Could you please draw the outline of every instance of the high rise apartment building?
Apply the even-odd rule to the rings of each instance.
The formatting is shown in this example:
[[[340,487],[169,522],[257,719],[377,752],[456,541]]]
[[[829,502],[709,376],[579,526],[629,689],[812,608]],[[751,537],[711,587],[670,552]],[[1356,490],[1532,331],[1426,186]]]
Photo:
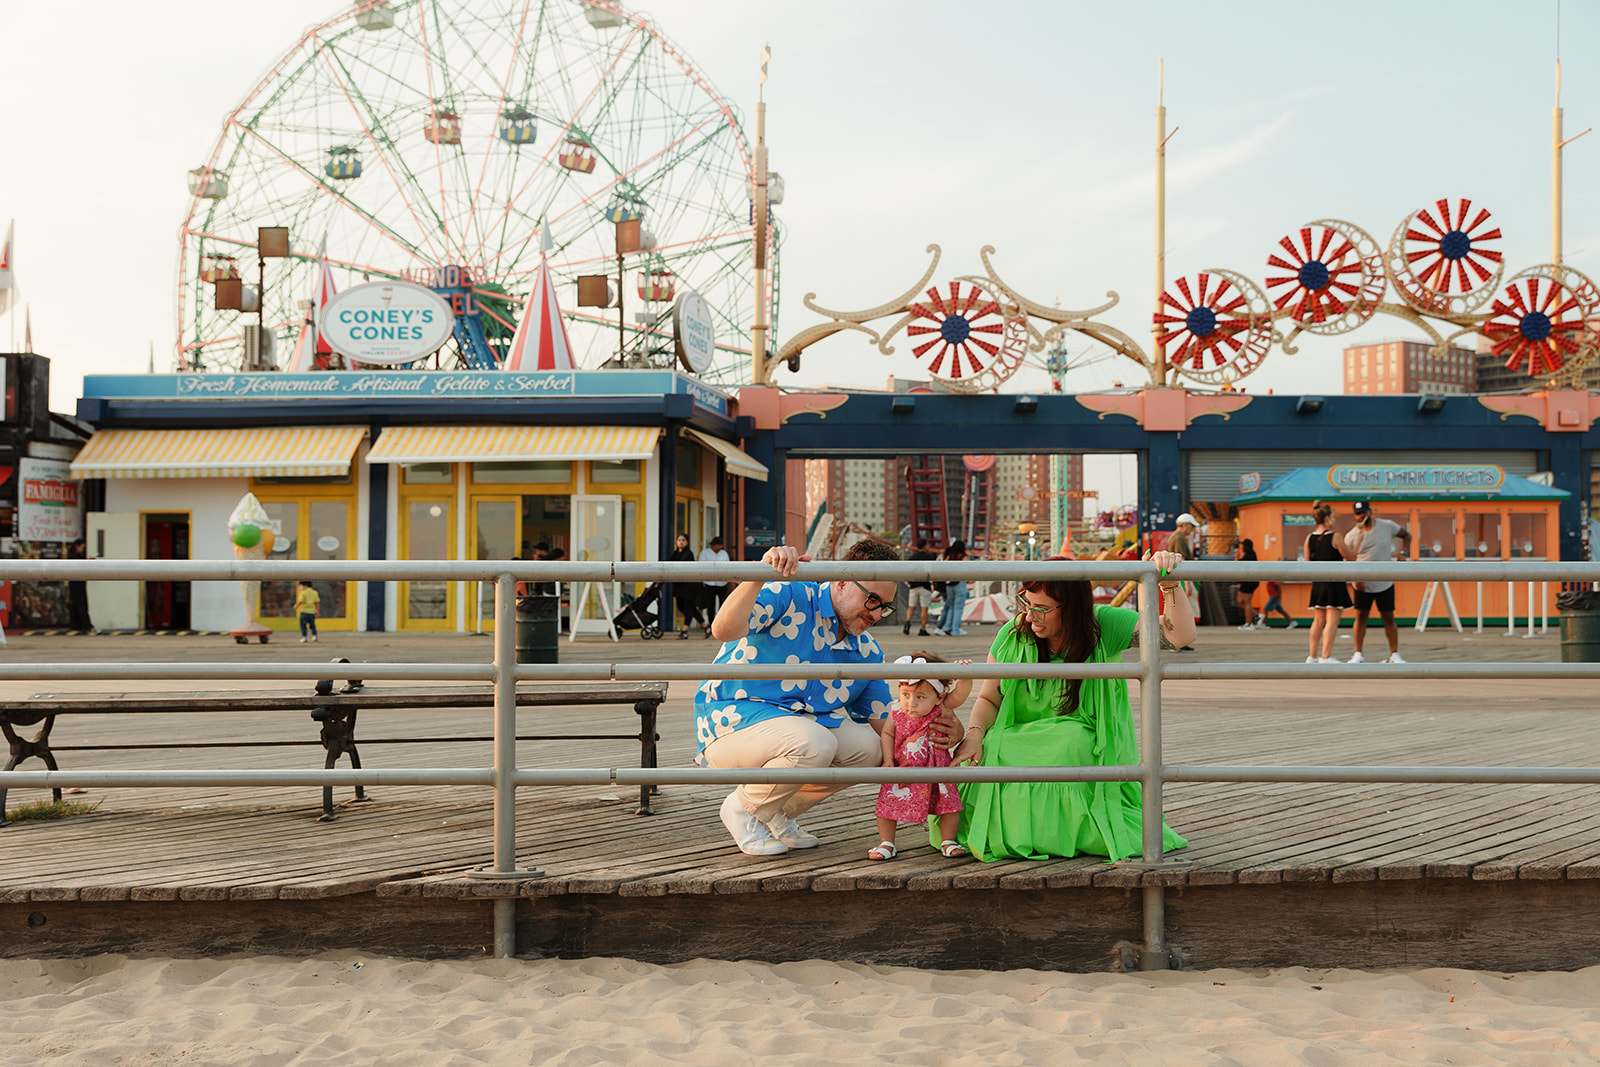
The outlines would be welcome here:
[[[1344,393],[1349,394],[1372,394],[1405,393],[1447,395],[1477,392],[1478,354],[1470,349],[1451,347],[1443,356],[1434,354],[1433,346],[1426,342],[1406,341],[1385,341],[1374,344],[1348,347],[1344,351]]]

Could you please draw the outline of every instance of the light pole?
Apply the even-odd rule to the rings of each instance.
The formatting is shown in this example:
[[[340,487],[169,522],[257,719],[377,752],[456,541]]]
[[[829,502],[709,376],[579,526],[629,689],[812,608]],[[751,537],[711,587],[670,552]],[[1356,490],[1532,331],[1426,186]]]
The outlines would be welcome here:
[[[264,367],[267,344],[264,326],[265,286],[265,264],[267,258],[286,258],[290,255],[288,227],[273,226],[269,227],[258,227],[258,290],[256,311],[258,316],[256,354],[257,370]]]

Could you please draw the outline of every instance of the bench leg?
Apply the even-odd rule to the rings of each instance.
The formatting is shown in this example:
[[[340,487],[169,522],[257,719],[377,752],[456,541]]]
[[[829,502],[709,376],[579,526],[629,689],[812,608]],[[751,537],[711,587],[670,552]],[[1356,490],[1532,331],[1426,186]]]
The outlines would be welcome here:
[[[311,718],[322,723],[321,740],[326,752],[325,769],[334,769],[341,755],[349,753],[353,769],[361,770],[361,762],[354,738],[357,709],[342,710],[326,706],[313,707]],[[317,821],[328,822],[338,819],[333,809],[333,788],[326,785],[323,789],[323,812]],[[355,802],[364,802],[368,800],[361,785],[356,785],[355,790]]]
[[[641,719],[641,727],[639,737],[641,744],[641,768],[658,768],[657,755],[657,744],[659,737],[657,730],[657,720],[658,702],[651,700],[643,700],[635,703],[635,710]],[[653,784],[645,784],[640,786],[640,806],[635,813],[641,815],[651,815],[650,800],[651,795],[659,795],[659,789]]]
[[[4,770],[11,771],[28,758],[37,758],[44,762],[48,769],[54,771],[59,768],[49,744],[49,734],[54,722],[54,715],[45,718],[44,724],[37,735],[31,739],[24,738],[15,733],[10,723],[0,723],[9,746],[10,754]],[[5,814],[8,789],[0,786],[0,826],[9,825]],[[51,789],[53,801],[58,803],[64,798],[61,789],[57,787]]]

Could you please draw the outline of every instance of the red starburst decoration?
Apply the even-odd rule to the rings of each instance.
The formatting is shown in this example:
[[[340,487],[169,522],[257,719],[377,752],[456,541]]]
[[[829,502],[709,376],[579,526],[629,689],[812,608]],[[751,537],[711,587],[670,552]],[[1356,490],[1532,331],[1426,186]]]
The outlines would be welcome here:
[[[953,379],[979,374],[987,362],[980,352],[991,360],[1000,353],[1000,343],[977,335],[1000,336],[1004,331],[1004,320],[997,302],[976,285],[953,280],[948,286],[948,296],[942,296],[937,287],[927,290],[928,302],[915,304],[910,308],[914,319],[927,319],[936,325],[909,325],[906,330],[909,336],[937,335],[913,348],[914,357],[921,359],[934,349],[928,373]],[[947,372],[944,366],[947,355],[951,358]]]

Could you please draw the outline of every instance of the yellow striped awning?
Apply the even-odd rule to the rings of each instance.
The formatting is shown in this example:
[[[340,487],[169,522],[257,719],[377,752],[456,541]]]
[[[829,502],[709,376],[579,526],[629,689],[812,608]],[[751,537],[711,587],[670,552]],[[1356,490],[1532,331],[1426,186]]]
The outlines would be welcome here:
[[[702,443],[720,455],[725,461],[729,472],[739,476],[764,482],[768,480],[769,472],[764,464],[745,453],[735,444],[695,430],[688,427],[685,432],[692,438]]]
[[[263,427],[224,429],[109,429],[97,431],[71,464],[73,478],[330,477],[348,473],[352,459],[367,430],[363,427]]]
[[[403,426],[384,429],[368,455],[368,463],[505,462],[548,460],[554,461],[648,459],[654,452],[660,432],[659,427],[601,426],[569,427],[510,425],[506,426]]]

